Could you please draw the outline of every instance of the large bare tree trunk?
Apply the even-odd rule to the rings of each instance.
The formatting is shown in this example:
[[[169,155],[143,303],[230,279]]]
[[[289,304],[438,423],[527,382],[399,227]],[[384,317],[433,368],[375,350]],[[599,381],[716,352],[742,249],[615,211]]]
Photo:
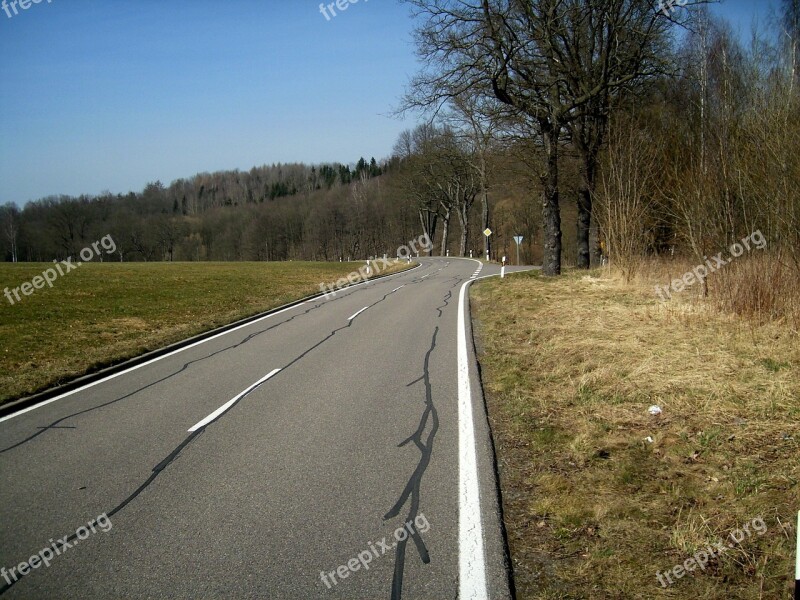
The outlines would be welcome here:
[[[542,273],[547,276],[559,276],[561,272],[562,237],[560,209],[559,202],[559,167],[558,163],[559,153],[559,132],[557,128],[543,124],[544,141],[547,158],[547,165],[545,173],[541,176],[543,191],[543,256]]]

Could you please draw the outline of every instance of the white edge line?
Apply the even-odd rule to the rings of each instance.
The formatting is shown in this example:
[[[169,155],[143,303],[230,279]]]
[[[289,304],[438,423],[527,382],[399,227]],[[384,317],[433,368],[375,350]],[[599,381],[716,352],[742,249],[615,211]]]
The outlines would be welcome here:
[[[360,314],[369,308],[369,306],[367,306],[363,308],[350,317],[349,316],[348,321],[351,321]]]
[[[257,387],[272,377],[282,369],[277,368],[253,384],[216,410],[188,430],[191,433],[207,425],[215,420],[224,413],[240,399]]]
[[[488,598],[480,500],[480,491],[477,467],[477,457],[469,367],[465,320],[465,301],[466,293],[471,281],[467,281],[461,287],[458,306],[457,343],[459,434],[458,438],[459,456],[459,513],[458,520],[459,542],[459,598],[463,600],[483,600]]]

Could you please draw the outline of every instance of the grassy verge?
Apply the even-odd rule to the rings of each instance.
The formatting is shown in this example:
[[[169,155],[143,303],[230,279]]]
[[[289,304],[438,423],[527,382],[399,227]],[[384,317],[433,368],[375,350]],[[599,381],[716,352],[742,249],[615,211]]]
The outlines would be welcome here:
[[[41,289],[11,305],[6,298],[0,298],[0,403],[24,396],[94,370],[320,291],[319,284],[332,282],[361,267],[363,263],[98,263],[86,264],[56,280],[53,287]],[[52,265],[0,263],[0,289],[18,287]],[[397,263],[392,270],[408,268],[404,263]],[[388,266],[382,273],[392,272]]]
[[[497,451],[506,523],[519,598],[549,599],[683,598],[790,599],[793,582],[795,524],[800,502],[800,427],[800,341],[777,324],[755,325],[697,302],[657,302],[651,285],[627,285],[593,274],[571,272],[558,280],[525,274],[478,283],[472,293],[479,353]],[[689,561],[690,571],[678,578],[673,568],[718,542],[724,543],[702,568]],[[656,417],[648,413],[652,404],[664,411]]]

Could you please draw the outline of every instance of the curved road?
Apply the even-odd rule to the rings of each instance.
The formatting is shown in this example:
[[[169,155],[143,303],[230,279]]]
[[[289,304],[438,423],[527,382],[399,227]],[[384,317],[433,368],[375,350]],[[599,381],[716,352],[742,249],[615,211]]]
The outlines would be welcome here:
[[[291,307],[0,420],[0,512],[0,594],[7,598],[211,598],[509,598],[509,592],[488,429],[476,373],[464,288],[469,280],[499,272],[499,267],[464,259],[420,259],[421,267]]]

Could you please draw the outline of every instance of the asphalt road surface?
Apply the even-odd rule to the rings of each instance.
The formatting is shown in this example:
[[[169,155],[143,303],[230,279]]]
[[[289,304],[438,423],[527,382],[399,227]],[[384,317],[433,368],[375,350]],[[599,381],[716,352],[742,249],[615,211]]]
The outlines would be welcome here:
[[[473,354],[465,282],[499,272],[499,267],[464,259],[422,259],[419,268],[306,302],[169,354],[0,420],[0,512],[0,594],[7,598],[432,598],[509,598],[509,590],[489,436]]]

